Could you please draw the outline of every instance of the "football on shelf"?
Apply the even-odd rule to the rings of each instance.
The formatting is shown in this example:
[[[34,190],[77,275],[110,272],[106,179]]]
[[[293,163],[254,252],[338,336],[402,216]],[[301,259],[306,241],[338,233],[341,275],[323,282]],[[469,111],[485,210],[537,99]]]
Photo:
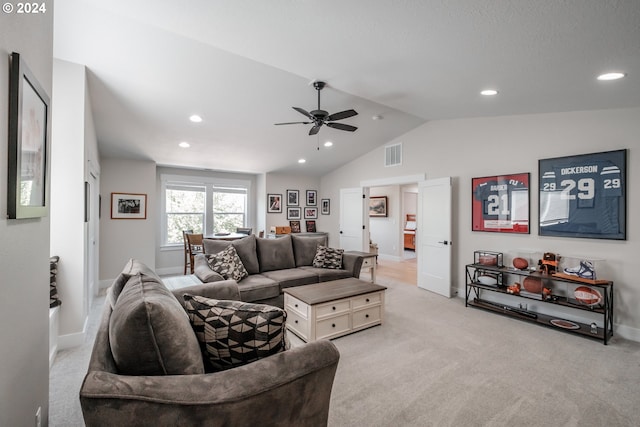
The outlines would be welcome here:
[[[480,255],[479,258],[479,263],[483,265],[492,266],[497,265],[497,257],[493,255]]]
[[[513,266],[517,269],[523,270],[528,268],[528,262],[526,259],[519,257],[517,257],[513,259]]]
[[[525,277],[522,284],[523,288],[528,292],[533,293],[541,293],[543,289],[542,279],[531,277]]]
[[[594,306],[599,304],[602,300],[602,296],[599,291],[593,288],[586,286],[581,286],[576,288],[574,292],[575,299],[584,304],[590,306]]]

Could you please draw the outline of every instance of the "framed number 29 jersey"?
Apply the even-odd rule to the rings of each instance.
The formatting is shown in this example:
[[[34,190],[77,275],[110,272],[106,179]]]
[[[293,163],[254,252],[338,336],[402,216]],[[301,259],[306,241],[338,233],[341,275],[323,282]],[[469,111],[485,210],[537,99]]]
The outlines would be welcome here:
[[[626,150],[613,151],[539,160],[539,234],[547,236],[594,238],[626,240]]]
[[[472,179],[472,231],[483,231],[509,233],[529,233],[529,173],[482,177]]]

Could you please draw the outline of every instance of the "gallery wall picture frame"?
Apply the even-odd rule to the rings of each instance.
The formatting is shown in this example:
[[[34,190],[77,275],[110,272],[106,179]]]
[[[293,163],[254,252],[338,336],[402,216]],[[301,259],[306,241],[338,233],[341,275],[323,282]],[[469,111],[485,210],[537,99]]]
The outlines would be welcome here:
[[[315,190],[306,190],[306,205],[309,206],[316,206],[317,204],[317,191]]]
[[[627,178],[627,149],[576,155],[539,160],[539,235],[544,236],[622,240],[626,240]]]
[[[287,219],[290,220],[300,220],[302,217],[301,208],[299,207],[287,207]]]
[[[307,220],[306,223],[306,231],[310,233],[315,233],[316,231],[316,221],[314,220]]]
[[[282,194],[268,194],[267,197],[267,213],[282,213]]]
[[[13,52],[10,56],[8,145],[8,162],[7,217],[13,219],[44,217],[48,215],[49,190],[48,180],[50,136],[50,99],[19,53]]]
[[[139,193],[121,193],[111,192],[111,219],[146,219],[147,215],[147,195]]]
[[[286,190],[287,204],[287,206],[299,206],[299,190]]]
[[[293,221],[289,221],[291,230],[291,233],[300,233],[301,231],[301,222],[298,220],[291,220]]]
[[[321,210],[321,214],[325,215],[329,215],[330,213],[330,199],[321,199],[321,205],[320,203]]]
[[[489,176],[472,178],[471,188],[472,208],[472,231],[530,234],[530,173],[515,173],[514,174]]]
[[[388,200],[387,196],[372,196],[369,200],[369,217],[387,217],[388,213],[387,206]]]
[[[317,219],[318,217],[318,208],[316,207],[308,207],[308,206],[304,208],[304,218],[307,219]]]

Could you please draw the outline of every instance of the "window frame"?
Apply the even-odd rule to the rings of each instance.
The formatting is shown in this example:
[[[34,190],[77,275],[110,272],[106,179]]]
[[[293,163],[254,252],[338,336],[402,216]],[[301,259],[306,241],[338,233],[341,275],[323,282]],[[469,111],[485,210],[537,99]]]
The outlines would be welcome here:
[[[203,234],[213,234],[213,219],[214,215],[213,206],[213,195],[216,190],[228,190],[225,192],[232,192],[245,193],[246,199],[244,217],[244,227],[248,227],[250,222],[251,206],[252,182],[249,180],[220,178],[208,176],[196,176],[165,174],[160,174],[160,248],[176,249],[183,247],[183,243],[168,243],[168,216],[166,202],[166,192],[168,188],[183,186],[187,187],[202,186],[205,190],[205,205],[203,214],[204,218]]]

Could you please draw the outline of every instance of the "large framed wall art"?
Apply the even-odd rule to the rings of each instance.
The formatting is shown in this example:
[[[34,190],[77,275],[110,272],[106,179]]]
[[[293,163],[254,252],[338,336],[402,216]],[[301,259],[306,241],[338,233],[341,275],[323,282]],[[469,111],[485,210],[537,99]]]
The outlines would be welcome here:
[[[43,217],[48,214],[48,193],[47,172],[49,165],[49,97],[19,54],[14,52],[10,56],[8,161],[7,217],[13,219]]]
[[[539,234],[543,236],[553,236],[626,240],[626,162],[627,150],[612,151],[539,160]]]
[[[517,174],[492,176],[472,178],[472,231],[479,231],[509,233],[521,233],[528,234],[530,229],[529,224],[529,202],[530,198],[529,191],[530,173],[519,173]]]

